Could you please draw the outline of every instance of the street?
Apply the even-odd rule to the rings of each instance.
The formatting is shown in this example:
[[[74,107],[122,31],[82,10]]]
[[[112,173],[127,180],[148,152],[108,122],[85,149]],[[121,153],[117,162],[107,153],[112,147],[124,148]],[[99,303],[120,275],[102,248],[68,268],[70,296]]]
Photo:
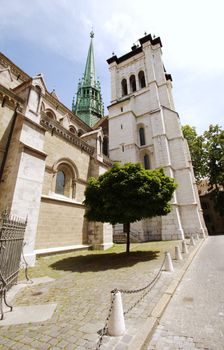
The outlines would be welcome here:
[[[158,325],[150,342],[144,346],[144,349],[153,350],[197,349],[224,350],[224,235],[222,236],[210,236],[206,241],[187,271],[179,285],[163,315]]]

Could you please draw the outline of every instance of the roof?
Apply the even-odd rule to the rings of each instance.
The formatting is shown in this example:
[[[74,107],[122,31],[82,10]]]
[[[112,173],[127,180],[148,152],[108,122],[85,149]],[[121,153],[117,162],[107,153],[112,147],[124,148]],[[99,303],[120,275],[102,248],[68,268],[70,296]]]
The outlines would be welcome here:
[[[149,41],[152,44],[150,45],[154,45],[159,44],[162,48],[162,43],[160,37],[152,38],[151,34],[149,34],[139,39],[140,47],[136,45],[133,46],[131,51],[124,55],[118,58],[115,54],[111,58],[107,59],[108,64],[115,62],[118,64],[142,52],[143,50],[142,45],[143,47],[143,44]]]

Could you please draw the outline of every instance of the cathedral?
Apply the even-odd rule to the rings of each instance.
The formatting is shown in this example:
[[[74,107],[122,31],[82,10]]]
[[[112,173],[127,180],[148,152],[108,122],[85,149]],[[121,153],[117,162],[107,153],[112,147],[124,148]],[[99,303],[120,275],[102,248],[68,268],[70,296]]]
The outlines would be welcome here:
[[[123,226],[118,224],[113,227],[106,223],[88,222],[85,218],[84,194],[89,176],[97,177],[109,169],[114,162],[141,162],[146,169],[163,167],[167,175],[175,178],[178,186],[172,202],[172,212],[166,216],[134,223],[131,226],[131,233],[138,241],[155,240],[182,239],[193,234],[204,235],[206,232],[187,145],[182,133],[178,114],[175,110],[172,95],[172,76],[166,73],[161,56],[162,40],[146,35],[139,39],[139,44],[132,47],[131,51],[120,57],[114,55],[107,60],[111,76],[111,103],[109,107],[109,116],[105,118],[100,83],[96,78],[93,45],[94,35],[91,31],[89,49],[83,78],[78,83],[77,93],[70,111],[58,98],[55,91],[48,92],[42,73],[31,77],[0,52],[0,212],[7,210],[13,214],[28,220],[25,238],[25,255],[29,265],[34,265],[37,255],[88,248],[97,249],[106,249],[113,245],[113,236],[123,231]]]

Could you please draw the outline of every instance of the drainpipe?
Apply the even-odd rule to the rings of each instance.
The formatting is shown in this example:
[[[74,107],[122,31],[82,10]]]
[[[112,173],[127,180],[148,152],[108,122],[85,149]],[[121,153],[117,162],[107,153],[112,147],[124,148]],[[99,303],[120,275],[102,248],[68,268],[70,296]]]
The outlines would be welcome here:
[[[6,145],[6,150],[3,157],[2,163],[0,169],[0,184],[2,181],[2,179],[6,162],[8,154],[11,141],[13,133],[15,126],[17,115],[18,102],[17,104],[14,111],[12,119],[12,124],[10,130],[8,139]]]

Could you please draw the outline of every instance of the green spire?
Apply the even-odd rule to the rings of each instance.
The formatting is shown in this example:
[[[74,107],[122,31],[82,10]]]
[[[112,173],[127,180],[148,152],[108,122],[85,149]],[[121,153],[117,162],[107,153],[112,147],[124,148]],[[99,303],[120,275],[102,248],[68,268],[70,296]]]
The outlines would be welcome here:
[[[90,126],[92,126],[102,117],[104,113],[101,92],[100,84],[98,80],[96,80],[96,76],[94,59],[93,42],[94,34],[91,30],[90,37],[91,39],[88,54],[85,68],[85,72],[81,81],[80,79],[78,85],[76,103],[72,102],[72,111],[81,119]]]
[[[93,31],[91,31],[90,36],[91,39],[88,53],[85,70],[84,76],[84,80],[87,85],[93,85],[93,87],[96,80],[95,68],[94,57],[93,44],[92,39],[94,38],[94,34]]]

